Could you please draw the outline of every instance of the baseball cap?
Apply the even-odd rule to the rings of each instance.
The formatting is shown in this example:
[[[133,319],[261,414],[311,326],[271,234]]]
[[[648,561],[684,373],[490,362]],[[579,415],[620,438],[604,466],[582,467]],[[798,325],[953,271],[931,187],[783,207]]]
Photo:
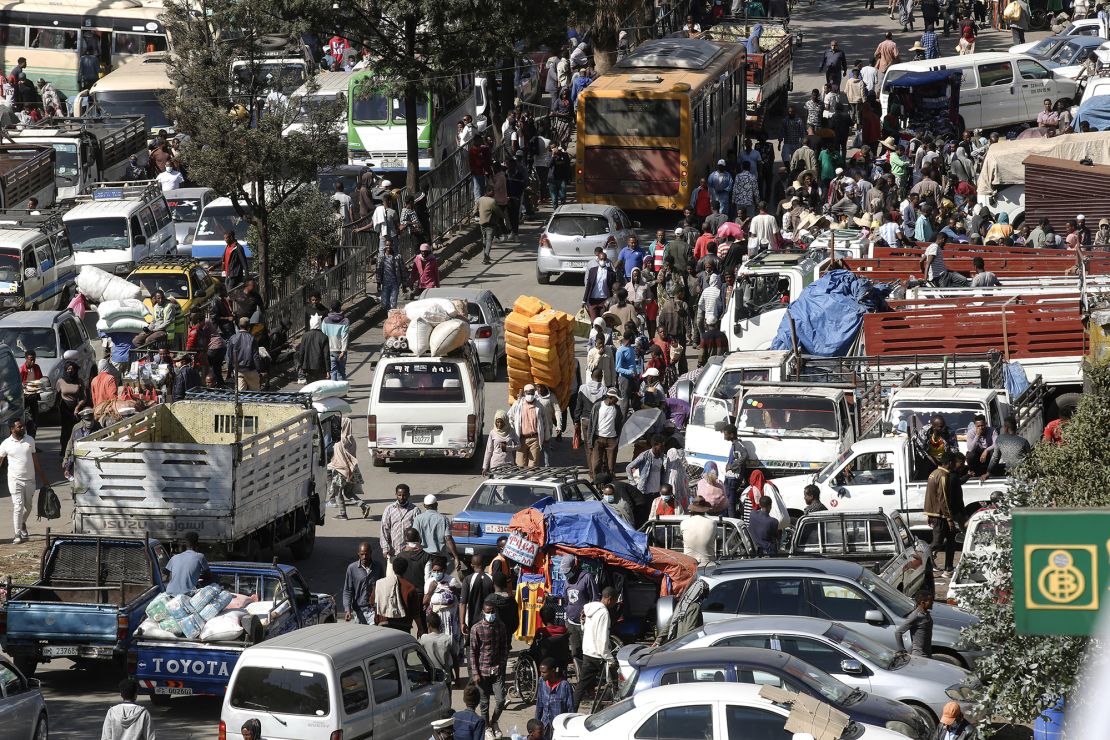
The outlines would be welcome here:
[[[726,161],[724,159],[720,159],[716,162],[718,166],[724,166],[726,165]]]
[[[642,376],[646,378],[649,377],[659,377],[660,374],[658,369],[654,367],[646,369]]]
[[[1081,221],[1085,220],[1085,218],[1084,214],[1080,213],[1081,214],[1077,214],[1076,219]]]
[[[606,396],[609,397],[615,398],[619,400],[620,396],[619,392],[615,389],[610,389],[606,392]]]
[[[535,391],[536,389],[535,385],[530,383],[529,383],[524,386],[523,391],[526,392],[531,391]]]
[[[428,506],[435,505],[438,501],[437,497],[433,494],[427,494],[423,500],[423,505]]]
[[[683,231],[682,227],[677,227],[674,233],[677,235],[681,235]]]

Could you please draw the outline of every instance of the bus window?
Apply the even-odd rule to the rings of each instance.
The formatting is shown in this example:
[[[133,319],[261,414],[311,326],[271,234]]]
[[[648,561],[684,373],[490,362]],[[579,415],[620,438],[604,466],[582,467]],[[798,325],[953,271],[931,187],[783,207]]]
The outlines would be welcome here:
[[[405,121],[405,104],[404,99],[398,98],[393,98],[393,109],[392,116],[394,122],[401,122]],[[416,100],[417,122],[423,123],[427,121],[427,115],[428,103],[426,98],[420,98]]]
[[[388,100],[382,95],[373,95],[365,98],[356,96],[352,102],[351,121],[365,121],[384,122],[388,120]]]
[[[6,26],[0,26],[0,46],[7,47],[22,47],[26,45],[27,33],[26,27],[18,26]]]
[[[77,50],[77,33],[73,31],[68,31],[46,28],[31,28],[31,48],[62,50]]]

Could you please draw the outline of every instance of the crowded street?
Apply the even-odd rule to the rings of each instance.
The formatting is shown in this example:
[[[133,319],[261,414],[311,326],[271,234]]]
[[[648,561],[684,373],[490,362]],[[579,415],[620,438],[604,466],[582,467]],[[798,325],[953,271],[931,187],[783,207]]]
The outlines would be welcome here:
[[[504,31],[515,37],[395,56],[385,35],[425,44],[431,18],[382,22],[377,9],[320,22],[321,4],[295,0],[277,27],[246,29],[252,4],[145,1],[118,18],[71,0],[56,31],[29,2],[0,17],[4,46],[0,164],[0,283],[0,415],[5,431],[0,529],[0,717],[6,738],[134,740],[327,738],[785,740],[944,740],[1108,738],[1099,689],[1110,684],[1103,591],[1110,586],[1107,407],[1110,142],[1110,32],[1104,7],[968,3],[621,3],[605,14],[569,1]],[[42,50],[67,50],[77,61],[54,62]]]

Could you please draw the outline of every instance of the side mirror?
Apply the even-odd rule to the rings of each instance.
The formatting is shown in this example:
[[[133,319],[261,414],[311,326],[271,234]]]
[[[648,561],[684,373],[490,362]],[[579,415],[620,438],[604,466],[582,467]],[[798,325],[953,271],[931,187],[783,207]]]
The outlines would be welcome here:
[[[885,617],[881,611],[874,609],[865,611],[864,619],[867,623],[872,624],[880,625],[886,622]]]
[[[146,240],[145,236],[141,235],[136,235],[133,240],[134,245],[146,244]]]
[[[855,675],[864,675],[864,669],[862,665],[858,660],[850,659],[841,660],[840,667],[842,672],[846,674]]]
[[[511,314],[513,310],[513,306],[503,307],[503,315],[507,316]]]
[[[33,267],[29,267],[24,270],[24,275],[25,279],[32,279],[38,276],[38,272],[36,268]]]
[[[449,681],[447,672],[442,669],[437,668],[433,670],[433,681],[445,683]]]

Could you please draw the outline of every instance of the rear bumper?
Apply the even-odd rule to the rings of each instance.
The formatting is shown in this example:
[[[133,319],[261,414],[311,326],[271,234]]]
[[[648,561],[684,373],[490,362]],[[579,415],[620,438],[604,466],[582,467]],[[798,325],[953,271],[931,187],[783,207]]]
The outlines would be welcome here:
[[[585,274],[595,262],[593,247],[582,247],[583,252],[570,255],[560,255],[549,249],[539,249],[537,255],[537,270],[541,273],[564,273]],[[605,251],[611,263],[616,261],[616,250],[607,249]]]
[[[124,654],[124,649],[116,644],[92,643],[85,642],[63,643],[52,641],[48,644],[33,640],[7,639],[3,645],[4,651],[12,657],[21,656],[35,657],[39,662],[48,662],[55,659],[72,659],[76,658],[106,661],[116,659]]]
[[[457,448],[371,448],[370,452],[376,459],[393,460],[398,460],[432,458],[454,458],[469,459],[474,457],[477,450],[476,445],[472,444]]]

